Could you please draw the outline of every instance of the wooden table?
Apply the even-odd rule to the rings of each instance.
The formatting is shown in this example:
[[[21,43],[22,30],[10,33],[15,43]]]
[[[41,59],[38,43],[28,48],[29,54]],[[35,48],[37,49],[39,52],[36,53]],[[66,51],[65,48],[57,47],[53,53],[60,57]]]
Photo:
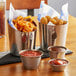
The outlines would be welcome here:
[[[22,67],[22,63],[18,63],[6,65],[0,66],[0,76],[76,76],[76,19],[74,17],[70,16],[69,19],[69,26],[68,31],[67,42],[66,46],[74,52],[74,53],[70,55],[66,55],[66,57],[70,62],[70,63],[64,72],[54,72],[52,71],[50,65],[49,67],[48,62],[49,58],[43,59],[41,61],[39,68],[36,70],[24,70]]]

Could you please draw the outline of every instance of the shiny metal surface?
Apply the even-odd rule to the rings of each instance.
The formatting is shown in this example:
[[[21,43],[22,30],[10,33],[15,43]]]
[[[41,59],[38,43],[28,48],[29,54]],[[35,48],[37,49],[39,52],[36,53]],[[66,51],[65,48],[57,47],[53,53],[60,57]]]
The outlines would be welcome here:
[[[66,47],[60,46],[50,46],[51,47],[48,47],[49,52],[50,50],[50,58],[53,59],[60,58],[61,59],[65,59],[65,53],[67,49]]]
[[[40,32],[39,30],[40,34],[40,46],[42,49],[46,49],[48,47],[47,36],[48,31],[47,30],[47,25],[45,24],[40,24],[39,26]]]
[[[35,49],[36,37],[36,31],[30,32],[28,32],[24,33],[26,32],[21,32],[13,29],[13,28],[9,26],[9,36],[10,50],[11,54],[18,56],[19,56],[18,52],[22,50],[29,49]]]
[[[54,45],[54,41],[56,37],[56,34],[54,28],[55,30],[54,26],[49,25],[45,24],[41,24],[40,22],[39,26],[40,38],[40,48],[44,50],[45,50],[49,47],[47,46],[51,46]]]
[[[59,60],[63,60],[67,62],[67,64],[62,64],[62,65],[55,65],[55,64],[50,64],[50,61],[53,61],[54,59],[52,59],[48,61],[49,65],[50,65],[53,71],[56,71],[56,72],[61,72],[66,70],[66,68],[68,65],[69,64],[69,61],[65,59],[59,59]],[[58,59],[57,60],[58,60]]]
[[[23,65],[24,69],[32,70],[33,69],[37,69],[39,66],[42,54],[42,52],[35,50],[31,50],[32,51],[36,51],[40,53],[40,55],[38,56],[24,56],[20,55],[21,57],[21,58]],[[21,51],[20,53],[19,51],[19,54],[23,52],[25,51]],[[25,50],[28,51],[29,51],[29,50]]]

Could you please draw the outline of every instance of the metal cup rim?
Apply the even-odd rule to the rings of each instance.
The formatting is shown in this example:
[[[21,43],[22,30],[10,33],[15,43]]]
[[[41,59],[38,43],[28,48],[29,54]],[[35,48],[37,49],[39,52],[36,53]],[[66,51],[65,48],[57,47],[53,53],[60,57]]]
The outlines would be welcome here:
[[[50,46],[47,48],[50,52],[51,50],[49,49],[55,47],[58,48],[62,48],[66,50],[67,50],[67,48],[63,46]]]
[[[43,52],[38,50],[32,50],[30,51],[36,51],[41,53],[41,55],[37,56],[25,56],[21,55],[19,56],[26,57],[41,57],[43,54]],[[25,51],[29,51],[31,50],[30,49],[26,50],[21,50],[19,53],[19,54]]]
[[[67,66],[69,63],[69,61],[65,59],[61,59],[58,58],[54,59],[50,59],[48,62],[49,65],[54,66]],[[55,59],[59,60],[63,60],[67,62],[67,64],[60,65],[50,64],[50,61],[57,60]]]

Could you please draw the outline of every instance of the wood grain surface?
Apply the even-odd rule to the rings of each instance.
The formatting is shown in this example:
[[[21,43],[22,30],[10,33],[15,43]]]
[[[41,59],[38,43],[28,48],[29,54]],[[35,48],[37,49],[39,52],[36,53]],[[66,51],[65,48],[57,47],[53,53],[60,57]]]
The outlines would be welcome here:
[[[15,9],[36,9],[40,7],[40,4],[41,0],[6,0],[6,9],[9,9],[10,3],[10,1],[13,5]],[[45,0],[45,3],[47,3],[47,0]]]
[[[39,68],[36,70],[24,70],[22,67],[22,63],[9,64],[7,65],[0,66],[0,76],[76,76],[76,18],[75,18],[71,16],[69,16],[69,24],[68,31],[67,40],[66,44],[67,48],[71,49],[74,53],[70,55],[66,55],[66,57],[69,61],[70,62],[68,66],[64,72],[53,72],[51,68],[48,64],[48,62],[49,58],[43,59],[41,61]],[[1,47],[2,43],[0,43],[0,48],[3,48]]]

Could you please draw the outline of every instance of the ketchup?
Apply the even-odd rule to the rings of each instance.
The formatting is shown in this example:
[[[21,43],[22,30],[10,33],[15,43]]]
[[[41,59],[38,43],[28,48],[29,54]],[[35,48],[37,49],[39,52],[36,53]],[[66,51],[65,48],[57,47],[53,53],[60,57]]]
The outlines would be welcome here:
[[[21,53],[20,54],[20,55],[25,56],[40,56],[42,54],[40,52],[36,51],[25,51]]]
[[[50,64],[59,65],[67,64],[68,63],[64,60],[60,60],[59,59],[51,61],[50,60]]]

